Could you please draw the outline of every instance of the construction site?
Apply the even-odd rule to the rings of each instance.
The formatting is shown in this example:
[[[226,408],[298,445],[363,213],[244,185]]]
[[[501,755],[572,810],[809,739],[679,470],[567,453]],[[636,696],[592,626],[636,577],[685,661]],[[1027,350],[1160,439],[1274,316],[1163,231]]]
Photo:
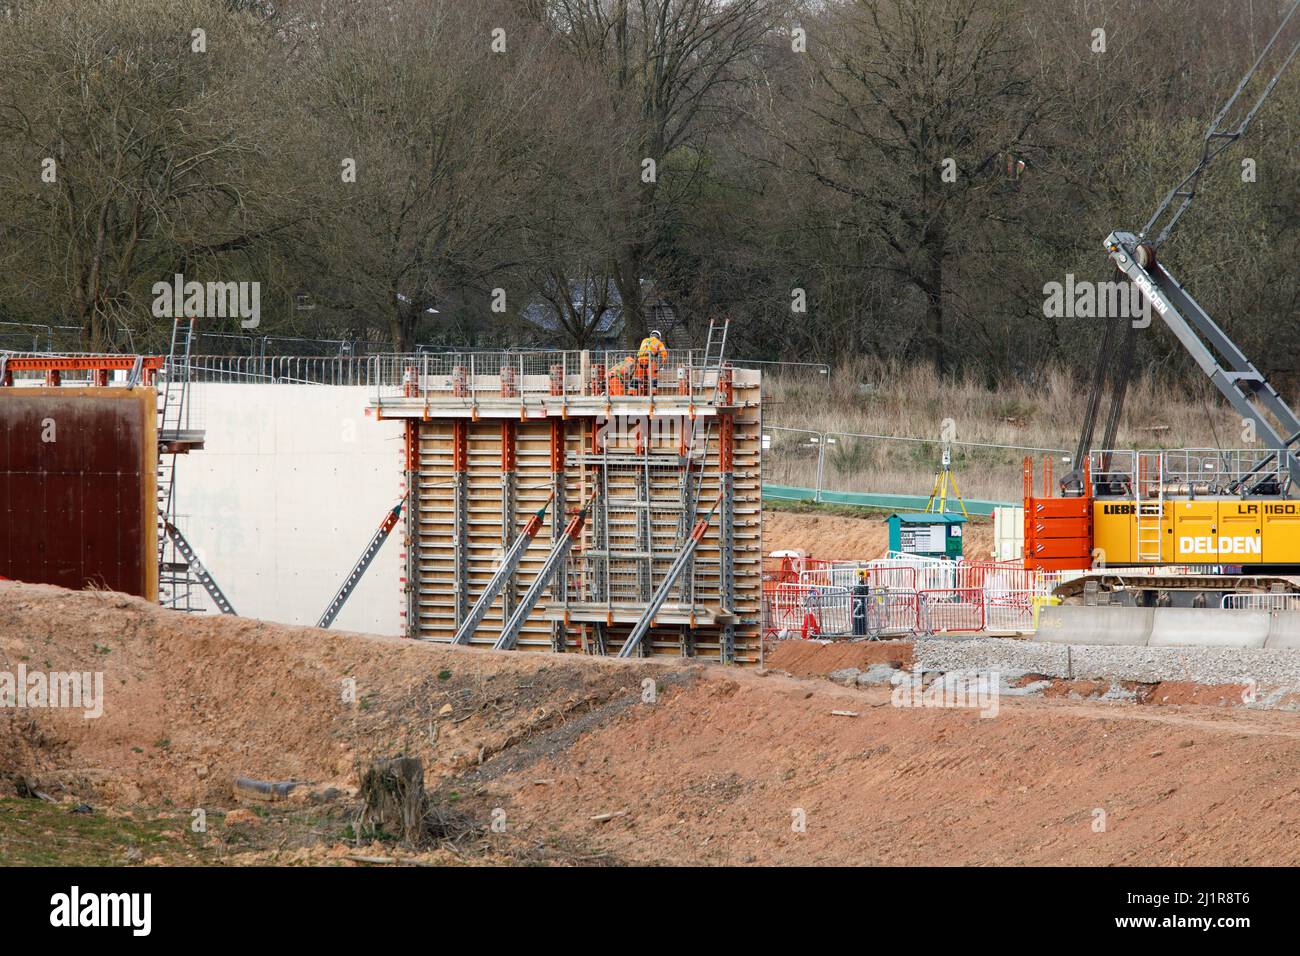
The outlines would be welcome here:
[[[1300,863],[1300,422],[1294,391],[1275,385],[1178,279],[1179,257],[1164,246],[1215,159],[1235,145],[1300,52],[1294,3],[1211,123],[1190,173],[1167,189],[1151,217],[1096,237],[1096,258],[1150,318],[1094,323],[1096,362],[1077,428],[1014,438],[1023,409],[990,415],[1012,439],[955,437],[940,390],[922,432],[884,434],[838,421],[837,387],[863,409],[885,400],[856,367],[747,357],[735,348],[743,318],[711,317],[684,333],[648,332],[639,348],[435,347],[361,354],[237,354],[203,348],[212,320],[180,305],[166,319],[168,348],[146,351],[3,348],[0,360],[0,866],[1274,866]],[[1177,447],[1178,431],[1158,423],[1139,447],[1130,395],[1136,336],[1162,337],[1244,437],[1233,446]]]

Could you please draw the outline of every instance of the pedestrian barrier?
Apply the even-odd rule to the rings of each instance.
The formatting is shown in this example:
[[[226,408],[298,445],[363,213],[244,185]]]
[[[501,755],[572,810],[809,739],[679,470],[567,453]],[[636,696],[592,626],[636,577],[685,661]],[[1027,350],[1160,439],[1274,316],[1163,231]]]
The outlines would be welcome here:
[[[770,579],[764,586],[764,633],[828,638],[846,636],[875,638],[910,634],[989,631],[1031,633],[1036,629],[1035,607],[1047,602],[1064,573],[1028,570],[1013,562],[968,562],[890,553],[885,558],[866,561],[835,561],[804,559],[795,582]]]
[[[1244,593],[1240,594],[1225,594],[1220,602],[1223,609],[1244,610],[1293,611],[1300,610],[1300,594],[1290,593]]]
[[[894,590],[890,589],[879,589],[871,592],[862,603],[866,609],[866,634],[874,639],[911,635],[917,633],[919,622],[919,600],[917,592],[913,589]]]
[[[1034,630],[1034,601],[1044,597],[1031,589],[1016,589],[1014,590],[998,590],[985,592],[985,619],[986,629],[993,631],[1030,632]]]
[[[919,630],[925,633],[976,632],[985,630],[985,593],[979,588],[942,588],[918,591]]]
[[[762,616],[764,636],[781,637],[799,636],[803,638],[846,636],[852,633],[848,589],[822,586],[812,586],[800,583],[768,583],[763,586]]]

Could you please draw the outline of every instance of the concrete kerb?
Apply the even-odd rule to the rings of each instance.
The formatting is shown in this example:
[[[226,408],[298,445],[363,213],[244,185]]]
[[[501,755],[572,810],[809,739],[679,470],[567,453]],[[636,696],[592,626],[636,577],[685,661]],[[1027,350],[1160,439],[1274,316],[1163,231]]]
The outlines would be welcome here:
[[[1141,608],[1106,605],[1100,606],[1062,605],[1041,608],[1038,632],[1033,637],[1034,643],[1098,646],[1223,648],[1228,649],[1300,649],[1300,613],[1291,611],[1241,610],[1181,608]]]

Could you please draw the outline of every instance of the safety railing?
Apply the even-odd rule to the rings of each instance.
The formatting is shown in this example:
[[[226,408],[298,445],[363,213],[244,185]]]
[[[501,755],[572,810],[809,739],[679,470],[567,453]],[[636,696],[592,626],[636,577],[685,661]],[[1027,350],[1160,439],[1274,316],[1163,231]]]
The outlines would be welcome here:
[[[295,356],[287,355],[261,356],[200,355],[190,357],[191,382],[200,383],[262,384],[314,384],[344,386],[365,386],[373,383],[374,363],[370,358],[341,356]]]
[[[702,350],[667,350],[663,353],[645,354],[635,351],[538,351],[424,352],[415,354],[370,356],[375,402],[415,399],[461,400],[470,405],[480,402],[516,401],[523,405],[549,402],[559,398],[599,397],[608,398],[688,399],[701,402],[711,401],[720,387],[718,370],[703,367],[705,356]]]
[[[1220,602],[1223,609],[1245,610],[1258,610],[1282,612],[1293,611],[1300,611],[1300,594],[1292,593],[1241,593],[1237,594],[1225,594]]]
[[[1281,494],[1289,485],[1289,474],[1283,462],[1267,449],[1207,449],[1186,448],[1167,450],[1098,449],[1090,452],[1089,467],[1094,493],[1100,497],[1130,497],[1140,500],[1155,499],[1163,495],[1215,495],[1238,494],[1249,489],[1261,494]]]

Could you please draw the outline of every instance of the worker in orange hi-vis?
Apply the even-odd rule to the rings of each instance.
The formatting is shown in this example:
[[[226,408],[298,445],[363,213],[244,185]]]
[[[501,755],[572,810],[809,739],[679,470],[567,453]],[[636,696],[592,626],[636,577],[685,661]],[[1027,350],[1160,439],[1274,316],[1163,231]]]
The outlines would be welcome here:
[[[637,358],[637,376],[642,389],[647,393],[655,391],[657,372],[667,363],[668,351],[659,330],[651,330],[649,335],[640,342]]]
[[[627,356],[623,360],[612,367],[608,374],[608,390],[610,395],[618,396],[627,395],[634,384],[634,377],[636,366],[635,360],[631,356]]]

